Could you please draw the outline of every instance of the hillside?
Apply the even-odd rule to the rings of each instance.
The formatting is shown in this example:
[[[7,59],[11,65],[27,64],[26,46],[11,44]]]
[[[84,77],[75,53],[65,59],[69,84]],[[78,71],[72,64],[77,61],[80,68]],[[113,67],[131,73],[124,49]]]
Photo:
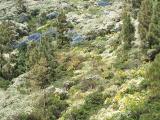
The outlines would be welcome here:
[[[159,120],[160,116],[160,65],[159,61],[160,57],[159,53],[160,51],[160,1],[158,0],[67,0],[0,0],[0,66],[0,120]]]

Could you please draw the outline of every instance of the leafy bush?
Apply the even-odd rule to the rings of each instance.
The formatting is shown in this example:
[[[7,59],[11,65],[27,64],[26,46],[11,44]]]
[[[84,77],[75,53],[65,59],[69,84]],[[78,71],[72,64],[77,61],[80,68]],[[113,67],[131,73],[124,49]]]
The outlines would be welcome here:
[[[86,97],[84,105],[83,105],[79,108],[74,108],[70,114],[67,114],[63,117],[67,120],[73,120],[71,119],[78,120],[88,120],[90,115],[94,114],[99,108],[101,108],[104,102],[105,98],[102,93],[96,92],[93,93]]]
[[[23,114],[19,114],[15,119],[16,120],[43,120],[40,118],[41,117],[32,113],[28,115],[29,114],[27,114],[21,113]]]
[[[148,79],[149,84],[149,88],[150,88],[152,92],[151,95],[157,97],[155,96],[160,97],[160,92],[159,94],[160,88],[160,68],[159,70],[160,66],[160,61],[159,63],[160,59],[160,54],[158,55],[157,56],[153,63],[151,63],[151,67],[150,65],[149,69],[147,69],[146,76],[147,81]]]
[[[38,105],[35,106],[35,108],[32,113],[28,115],[22,114],[20,116],[21,119],[19,120],[45,120],[43,119],[48,120],[56,120],[61,116],[62,112],[66,110],[66,109],[69,105],[68,104],[65,100],[60,100],[60,97],[53,94],[48,94],[50,95],[44,95],[40,100],[38,104]]]
[[[5,90],[7,89],[10,84],[10,81],[9,80],[5,80],[1,78],[0,79],[0,88],[1,88]]]

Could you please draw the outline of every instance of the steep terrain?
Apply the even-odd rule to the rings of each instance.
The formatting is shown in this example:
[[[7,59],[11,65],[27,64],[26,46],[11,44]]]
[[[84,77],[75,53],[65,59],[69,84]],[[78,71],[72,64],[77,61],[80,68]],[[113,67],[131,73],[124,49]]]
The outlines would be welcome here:
[[[145,120],[147,117],[141,113],[147,113],[148,111],[144,109],[149,99],[150,90],[146,88],[145,73],[149,63],[147,63],[145,57],[141,51],[141,43],[138,28],[139,23],[138,19],[131,16],[131,22],[135,30],[135,40],[131,42],[132,48],[126,52],[124,50],[124,41],[121,41],[122,34],[123,20],[122,15],[127,4],[122,0],[98,0],[66,0],[61,1],[57,0],[26,0],[25,4],[30,12],[16,16],[16,5],[15,1],[9,0],[0,0],[0,19],[7,19],[11,18],[11,22],[14,24],[16,36],[19,38],[14,41],[12,52],[4,53],[3,56],[7,61],[11,61],[10,65],[17,66],[12,72],[16,75],[17,73],[17,68],[21,69],[17,76],[12,78],[9,86],[5,90],[0,88],[0,120],[83,120]],[[56,47],[56,39],[60,40],[59,36],[62,24],[62,29],[62,41],[67,36],[71,41],[69,47]],[[61,15],[62,10],[65,14],[65,17],[62,14],[62,21],[66,16],[67,23],[63,24],[60,23],[60,21],[56,27],[55,23],[60,19],[56,16]],[[54,76],[54,78],[50,77],[48,73],[52,72],[53,68],[49,66],[51,64],[46,62],[47,60],[56,66]],[[51,35],[52,39],[52,42],[48,44],[43,41],[43,37],[48,40]],[[25,45],[29,46],[25,52],[24,57],[21,51]],[[54,51],[54,58],[46,56]],[[50,49],[48,46],[53,45],[57,50]],[[41,53],[47,58],[42,57],[38,58]],[[22,67],[25,60],[26,69]],[[7,75],[5,69],[1,71],[7,76]],[[39,53],[38,50],[41,50],[41,45],[44,50]],[[15,58],[18,60],[12,60],[12,54]],[[16,56],[22,55],[22,58]],[[158,111],[155,116],[158,117]],[[38,43],[42,38],[42,42]],[[18,64],[22,64],[21,66],[16,65]]]

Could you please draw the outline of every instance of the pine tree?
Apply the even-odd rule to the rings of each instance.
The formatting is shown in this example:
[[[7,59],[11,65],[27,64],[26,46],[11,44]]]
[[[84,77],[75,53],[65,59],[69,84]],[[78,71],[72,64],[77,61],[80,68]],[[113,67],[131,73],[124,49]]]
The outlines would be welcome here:
[[[66,17],[64,12],[63,11],[59,14],[58,19],[58,24],[57,22],[58,35],[59,33],[58,38],[58,47],[61,48],[63,46],[67,46],[65,45],[69,46],[70,42],[70,41],[67,36],[65,36],[66,31],[67,33],[68,27],[68,22],[66,21]]]
[[[124,43],[124,49],[128,49],[131,48],[131,43],[134,39],[134,30],[135,32],[134,27],[131,22],[130,14],[128,12],[124,12],[123,19],[122,34],[122,39]]]
[[[28,52],[28,58],[27,63],[29,67],[28,67],[35,75],[36,73],[36,78],[38,83],[41,88],[45,88],[47,85],[55,80],[55,69],[57,65],[54,54],[55,50],[54,46],[52,44],[52,38],[46,36],[41,39],[40,43],[36,43],[32,42],[28,47],[27,54]]]
[[[156,0],[154,3],[153,13],[151,21],[149,28],[149,31],[147,36],[147,40],[149,45],[148,45],[150,49],[160,49],[160,1]]]
[[[144,0],[142,3],[140,10],[138,20],[139,18],[139,32],[142,44],[142,48],[146,48],[147,46],[147,44],[146,35],[149,30],[149,25],[151,22],[152,12],[153,14],[152,9],[153,7],[152,2],[153,4],[152,0]]]

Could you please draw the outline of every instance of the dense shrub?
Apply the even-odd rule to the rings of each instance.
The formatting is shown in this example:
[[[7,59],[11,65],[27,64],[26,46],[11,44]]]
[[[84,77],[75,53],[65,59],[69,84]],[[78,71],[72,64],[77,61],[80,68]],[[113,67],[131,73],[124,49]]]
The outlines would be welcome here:
[[[26,54],[27,50],[26,46],[22,46],[24,47],[19,48],[19,52],[15,60],[14,61],[16,64],[14,68],[15,69],[14,72],[14,77],[16,77],[26,72],[27,68],[26,62],[27,60],[27,55]]]
[[[105,98],[103,94],[98,92],[95,92],[86,97],[84,105],[83,105],[79,108],[74,108],[71,113],[65,115],[64,118],[67,120],[73,120],[71,119],[76,120],[88,120],[90,116],[90,115],[94,114],[97,110],[101,108],[104,102]]]
[[[7,76],[4,76],[2,73],[2,67],[8,62],[10,61],[5,61],[3,57],[3,54],[8,52],[12,50],[12,46],[11,45],[13,41],[15,38],[15,32],[13,28],[14,28],[14,25],[9,21],[2,21],[2,23],[0,23],[0,76],[6,77],[7,79]]]
[[[49,94],[51,95],[47,95],[43,97],[40,101],[38,106],[36,106],[36,108],[34,112],[33,113],[34,115],[41,116],[39,117],[43,120],[45,119],[46,120],[54,120],[58,119],[61,115],[63,111],[65,111],[68,106],[69,106],[67,102],[64,100],[60,100],[60,97],[53,94]]]
[[[4,80],[4,79],[0,77],[0,88],[4,89],[5,91],[7,89],[10,84],[10,81],[8,80]]]
[[[155,1],[153,9],[153,11],[150,26],[149,24],[149,29],[147,34],[147,38],[146,38],[148,43],[148,47],[149,49],[153,49],[155,50],[155,54],[153,54],[153,58],[151,59],[154,59],[157,53],[158,54],[160,51],[160,46],[159,48],[160,44],[160,33],[159,35],[160,27],[160,20],[159,22],[160,18],[160,1]]]
[[[159,63],[160,59],[160,54],[158,55],[157,56],[153,63],[151,63],[151,65],[147,71],[146,76],[147,81],[148,79],[149,85],[150,90],[151,88],[152,94],[154,96],[160,97],[160,91],[159,93],[160,89],[160,71],[159,66],[160,68],[160,61]]]

